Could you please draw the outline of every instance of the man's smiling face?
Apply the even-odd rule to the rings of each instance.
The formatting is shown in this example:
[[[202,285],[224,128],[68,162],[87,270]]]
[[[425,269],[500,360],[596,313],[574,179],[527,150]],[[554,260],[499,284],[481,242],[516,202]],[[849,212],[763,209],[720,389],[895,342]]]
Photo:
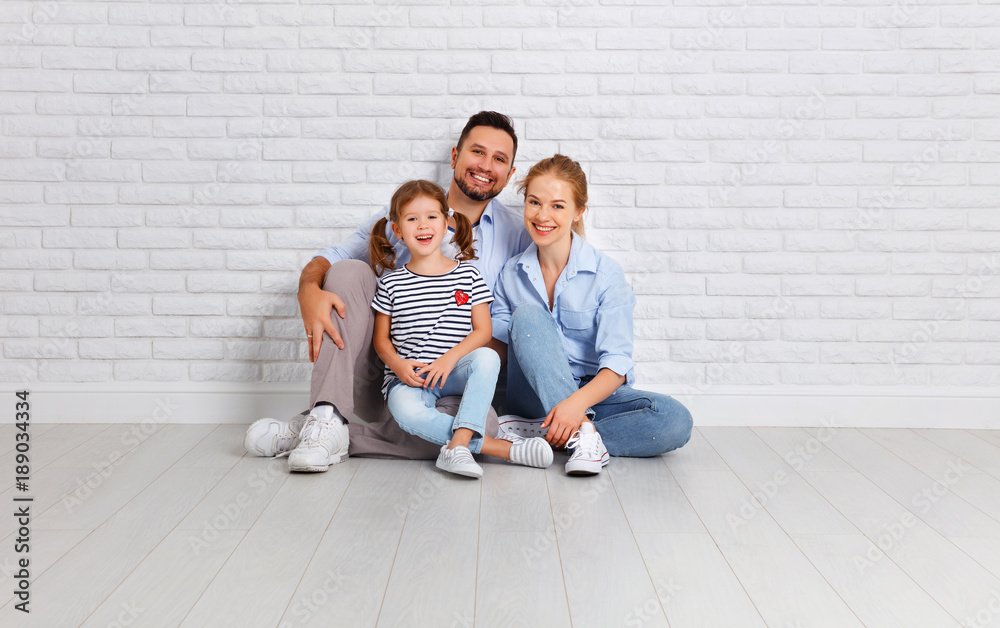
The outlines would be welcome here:
[[[512,166],[513,152],[513,140],[505,131],[491,127],[479,126],[471,129],[461,147],[453,147],[451,165],[454,170],[454,180],[459,190],[472,200],[479,202],[487,201],[497,196],[505,187],[515,170]]]

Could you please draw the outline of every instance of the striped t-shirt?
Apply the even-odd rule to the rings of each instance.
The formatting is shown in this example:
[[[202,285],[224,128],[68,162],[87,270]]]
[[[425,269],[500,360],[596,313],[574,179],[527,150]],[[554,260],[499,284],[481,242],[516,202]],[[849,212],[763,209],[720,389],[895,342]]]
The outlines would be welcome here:
[[[391,316],[390,339],[398,355],[403,359],[414,360],[429,364],[465,339],[472,330],[471,306],[493,302],[493,297],[476,267],[461,261],[453,270],[441,275],[432,276],[418,275],[403,267],[385,274],[379,279],[376,294],[372,302],[372,309]],[[386,365],[382,390],[385,395],[389,385],[396,377],[393,371]]]

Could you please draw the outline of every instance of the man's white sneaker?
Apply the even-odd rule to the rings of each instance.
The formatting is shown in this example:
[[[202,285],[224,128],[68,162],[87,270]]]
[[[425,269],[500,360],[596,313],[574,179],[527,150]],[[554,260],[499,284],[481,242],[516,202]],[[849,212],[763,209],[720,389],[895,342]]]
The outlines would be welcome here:
[[[544,438],[539,437],[525,438],[513,432],[501,433],[500,438],[512,442],[509,454],[510,462],[526,466],[541,468],[547,467],[552,464],[554,456],[551,446]]]
[[[544,437],[547,432],[547,428],[540,428],[545,418],[533,419],[526,418],[515,415],[504,415],[498,417],[498,421],[500,432],[499,438],[503,438],[503,434],[508,433],[515,434],[524,438]]]
[[[468,477],[481,478],[483,473],[482,468],[476,463],[470,450],[465,446],[459,445],[449,450],[446,445],[442,447],[436,462],[436,467],[448,472]]]
[[[574,433],[567,443],[566,448],[572,450],[570,457],[565,466],[566,473],[572,475],[590,475],[599,473],[603,467],[609,463],[610,457],[601,437],[597,432],[592,423],[588,421],[583,423],[578,431]]]
[[[289,453],[289,470],[301,472],[324,472],[332,464],[340,463],[348,458],[349,438],[348,428],[336,416],[328,420],[309,414],[301,431],[299,445]]]
[[[248,428],[244,441],[244,447],[250,455],[271,457],[292,451],[299,443],[299,434],[306,419],[306,415],[299,414],[289,422],[271,418],[263,418],[256,421]]]

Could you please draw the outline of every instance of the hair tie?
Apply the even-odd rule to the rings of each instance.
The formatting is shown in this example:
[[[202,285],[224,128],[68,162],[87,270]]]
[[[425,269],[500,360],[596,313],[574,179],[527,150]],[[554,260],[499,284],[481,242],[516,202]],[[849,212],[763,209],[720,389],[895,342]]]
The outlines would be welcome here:
[[[447,216],[450,218],[454,216],[454,212],[455,213],[453,209],[449,207],[447,212]]]

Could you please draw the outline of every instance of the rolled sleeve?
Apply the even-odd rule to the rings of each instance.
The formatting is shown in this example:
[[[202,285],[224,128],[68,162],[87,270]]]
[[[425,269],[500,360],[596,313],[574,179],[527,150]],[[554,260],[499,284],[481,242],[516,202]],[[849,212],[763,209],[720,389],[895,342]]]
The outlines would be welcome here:
[[[631,383],[634,378],[633,371],[635,364],[632,358],[634,344],[633,335],[633,312],[635,304],[635,298],[623,276],[612,277],[608,286],[602,293],[596,319],[597,331],[595,347],[599,368],[607,368],[618,374],[626,377],[627,383]]]

